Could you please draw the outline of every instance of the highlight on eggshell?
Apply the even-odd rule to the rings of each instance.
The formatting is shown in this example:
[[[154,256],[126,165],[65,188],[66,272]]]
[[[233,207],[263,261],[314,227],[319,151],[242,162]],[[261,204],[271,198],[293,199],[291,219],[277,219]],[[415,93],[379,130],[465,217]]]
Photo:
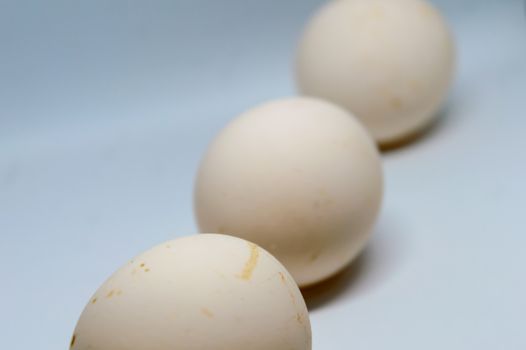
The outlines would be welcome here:
[[[382,167],[376,145],[360,122],[347,111],[329,102],[312,98],[296,97],[269,102],[246,112],[228,124],[211,143],[201,163],[195,183],[194,206],[197,222],[201,232],[217,232],[231,234],[259,244],[280,260],[292,275],[300,287],[311,285],[328,278],[344,268],[357,256],[366,244],[378,214],[382,197]]]
[[[79,319],[71,341],[71,350],[96,350],[207,350],[211,349],[226,350],[291,350],[311,350],[311,328],[306,306],[298,287],[283,265],[265,250],[250,242],[234,237],[216,234],[203,234],[181,238],[161,244],[139,255],[117,271],[100,287],[87,304]]]
[[[445,99],[453,76],[455,53],[454,44],[447,24],[439,12],[425,0],[333,0],[324,5],[308,23],[298,46],[296,61],[296,80],[299,91],[305,95],[324,98],[345,107],[361,120],[378,143],[385,145],[401,141],[417,133],[431,123]]]

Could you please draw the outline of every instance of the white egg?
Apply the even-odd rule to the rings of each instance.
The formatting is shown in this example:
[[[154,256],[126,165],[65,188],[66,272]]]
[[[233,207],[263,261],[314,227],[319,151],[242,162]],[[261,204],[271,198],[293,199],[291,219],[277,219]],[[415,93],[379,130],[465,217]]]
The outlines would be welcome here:
[[[454,45],[446,24],[437,10],[423,0],[338,0],[329,2],[316,14],[307,26],[297,52],[296,75],[299,90],[305,95],[322,97],[344,106],[361,119],[379,144],[396,142],[413,135],[429,124],[437,112],[446,95],[453,74],[454,58]]]
[[[210,146],[200,166],[195,186],[195,213],[201,232],[209,231],[232,234],[257,243],[276,256],[286,267],[301,287],[321,281],[339,271],[357,255],[366,242],[378,212],[382,194],[382,173],[379,155],[374,143],[359,122],[345,110],[325,101],[309,98],[291,98],[265,104],[247,112],[228,124]]]
[[[80,350],[244,350],[248,349],[311,350],[311,332],[309,318],[304,300],[297,286],[285,268],[270,254],[256,245],[235,237],[213,234],[206,234],[177,239],[157,246],[136,257],[107,280],[87,304],[77,324],[71,343],[71,349]]]

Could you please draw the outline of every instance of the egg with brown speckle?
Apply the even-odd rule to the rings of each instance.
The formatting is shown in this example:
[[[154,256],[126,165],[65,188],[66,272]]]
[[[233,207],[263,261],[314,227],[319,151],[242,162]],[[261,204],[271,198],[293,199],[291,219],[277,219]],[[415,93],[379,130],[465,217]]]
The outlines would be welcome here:
[[[224,128],[211,144],[202,161],[196,180],[194,201],[196,218],[201,231],[227,233],[255,242],[273,254],[289,271],[301,288],[318,282],[338,272],[357,256],[367,242],[379,211],[382,197],[382,169],[379,154],[375,144],[359,121],[345,110],[331,103],[317,99],[297,97],[273,101],[254,108],[235,119]]]
[[[116,272],[103,284],[87,304],[81,315],[71,340],[71,350],[207,350],[211,349],[226,350],[291,350],[311,350],[311,329],[306,305],[296,284],[285,268],[269,253],[253,243],[234,237],[216,234],[202,234],[178,239],[158,245],[138,256]]]
[[[448,26],[439,12],[425,0],[334,0],[326,3],[308,23],[298,48],[296,64],[296,79],[299,90],[304,95],[321,97],[337,103],[351,111],[364,123],[378,143],[386,145],[401,141],[417,133],[432,121],[445,97],[453,75],[455,50]]]

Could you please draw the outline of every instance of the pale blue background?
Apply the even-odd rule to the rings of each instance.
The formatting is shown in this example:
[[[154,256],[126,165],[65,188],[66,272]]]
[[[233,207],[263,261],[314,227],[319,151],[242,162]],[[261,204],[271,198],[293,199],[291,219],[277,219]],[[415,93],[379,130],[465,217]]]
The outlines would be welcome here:
[[[210,138],[231,118],[255,104],[295,93],[291,70],[294,48],[304,22],[323,0],[282,1],[212,0],[164,1],[0,1],[0,349],[66,349],[78,316],[93,291],[121,264],[140,251],[168,239],[195,232],[191,198],[194,172]],[[384,208],[371,244],[352,271],[322,289],[308,292],[315,349],[387,350],[434,349],[526,350],[526,184],[526,110],[526,22],[521,0],[477,1],[435,0],[452,25],[459,50],[457,77],[443,121],[420,141],[385,154],[386,192]]]

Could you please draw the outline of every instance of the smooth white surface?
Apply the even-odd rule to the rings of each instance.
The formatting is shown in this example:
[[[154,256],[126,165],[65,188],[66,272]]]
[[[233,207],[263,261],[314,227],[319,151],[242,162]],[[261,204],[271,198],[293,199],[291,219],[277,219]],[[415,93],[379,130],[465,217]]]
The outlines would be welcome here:
[[[231,236],[212,234],[203,234],[184,237],[166,242],[149,249],[127,262],[109,278],[94,294],[88,302],[76,326],[69,349],[82,350],[98,349],[105,350],[203,350],[214,349],[223,350],[266,349],[287,350],[311,350],[311,331],[308,312],[300,290],[286,269],[269,253],[253,243]]]
[[[383,187],[383,175],[380,156],[375,143],[361,123],[344,109],[329,102],[315,98],[296,97],[275,100],[256,106],[234,118],[211,142],[201,162],[195,182],[194,209],[200,232],[215,232],[235,235],[260,245],[271,253],[286,267],[300,287],[305,287],[329,278],[350,263],[362,250],[370,236],[381,206]]]
[[[197,164],[211,138],[233,116],[257,103],[294,93],[291,68],[294,46],[305,20],[322,1],[281,2],[238,2],[195,1],[184,7],[181,2],[56,2],[3,2],[0,18],[2,53],[0,60],[0,248],[2,275],[0,285],[0,343],[3,349],[66,349],[75,323],[91,293],[125,260],[153,245],[196,230],[192,213],[192,186]],[[525,119],[526,95],[526,24],[523,1],[469,1],[437,2],[452,23],[459,51],[459,72],[443,121],[421,140],[384,155],[386,186],[385,206],[359,274],[311,311],[313,349],[523,350],[526,346],[524,323],[526,303],[524,203],[526,198]]]

